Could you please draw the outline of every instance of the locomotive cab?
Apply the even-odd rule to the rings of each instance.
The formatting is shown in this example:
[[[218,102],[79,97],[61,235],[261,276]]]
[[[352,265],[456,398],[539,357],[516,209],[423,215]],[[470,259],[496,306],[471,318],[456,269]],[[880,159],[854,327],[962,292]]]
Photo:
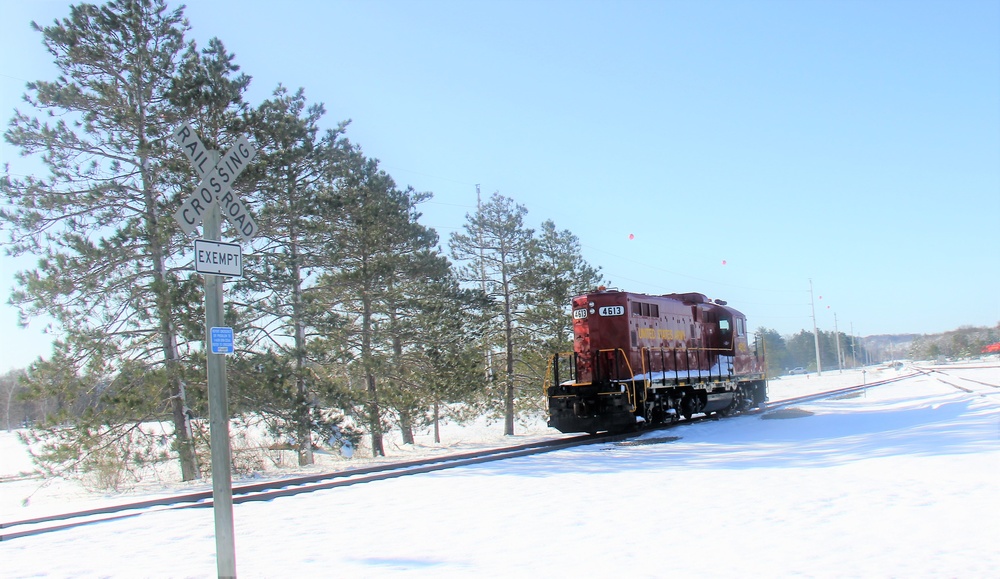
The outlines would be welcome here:
[[[730,319],[720,316],[718,321],[719,337],[719,349],[731,352],[733,349],[733,339]]]
[[[730,357],[733,367],[733,371],[735,375],[754,374],[763,375],[763,365],[760,358],[752,354],[747,331],[747,325],[745,316],[736,310],[728,307],[725,303],[717,301],[716,309],[718,333],[717,343],[714,345],[719,349],[720,355]]]

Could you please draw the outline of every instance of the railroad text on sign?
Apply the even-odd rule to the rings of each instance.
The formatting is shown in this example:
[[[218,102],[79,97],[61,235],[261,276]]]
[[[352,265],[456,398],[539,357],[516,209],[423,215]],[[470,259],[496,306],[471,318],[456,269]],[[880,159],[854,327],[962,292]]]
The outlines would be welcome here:
[[[256,224],[237,195],[232,190],[232,184],[256,156],[257,151],[246,136],[241,136],[234,145],[213,165],[209,166],[210,153],[188,124],[183,124],[173,135],[174,139],[180,146],[202,178],[195,190],[182,204],[174,216],[184,232],[189,235],[194,234],[212,203],[219,203],[222,215],[226,217],[245,241],[250,241],[257,233],[258,229]]]

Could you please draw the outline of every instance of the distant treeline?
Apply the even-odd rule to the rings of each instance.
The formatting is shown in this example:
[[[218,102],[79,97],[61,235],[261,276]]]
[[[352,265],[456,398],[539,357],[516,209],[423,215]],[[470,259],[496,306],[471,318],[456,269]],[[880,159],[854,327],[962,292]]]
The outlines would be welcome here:
[[[962,327],[956,330],[933,335],[885,335],[864,337],[852,336],[842,333],[819,331],[820,358],[823,369],[850,368],[902,359],[925,360],[936,360],[942,358],[966,358],[979,356],[985,346],[1000,341],[1000,323],[995,327]],[[764,328],[757,333],[764,338],[767,352],[769,375],[778,376],[793,368],[802,367],[810,371],[817,370],[815,341],[813,332],[803,330],[789,337],[783,337],[775,330]],[[837,347],[838,338],[840,344],[839,359]]]

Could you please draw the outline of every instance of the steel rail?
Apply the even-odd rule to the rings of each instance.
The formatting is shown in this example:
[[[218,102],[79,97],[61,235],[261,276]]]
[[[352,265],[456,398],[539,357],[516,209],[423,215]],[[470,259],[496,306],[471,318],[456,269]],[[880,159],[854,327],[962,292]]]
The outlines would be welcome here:
[[[570,448],[575,446],[619,440],[627,436],[619,435],[586,435],[540,441],[507,447],[350,469],[311,475],[289,477],[233,487],[233,504],[255,501],[265,501],[284,496],[405,476]],[[30,528],[0,534],[0,542],[93,523],[133,517],[146,513],[185,508],[200,508],[213,506],[211,491],[201,491],[152,499],[0,523],[0,529]],[[37,526],[61,521],[58,525]]]
[[[946,372],[937,367],[927,368],[919,368],[918,366],[917,371],[942,383],[970,394],[976,394],[983,396],[989,394],[993,394],[993,392],[978,390],[954,383],[934,374],[938,374],[950,378],[956,378],[960,380],[993,388],[1000,389],[1000,385],[990,383],[955,375],[954,372]],[[959,371],[966,368],[954,368],[953,371],[957,370]]]
[[[870,388],[881,386],[908,379],[918,375],[919,371],[883,380],[852,386],[841,388],[835,390],[789,398],[774,402],[768,402],[765,407],[757,412],[765,413],[771,410],[780,408],[792,405],[822,400],[835,397],[846,394],[864,391]]]
[[[233,504],[256,501],[267,501],[287,496],[378,481],[566,449],[577,446],[619,441],[651,432],[704,421],[706,417],[643,428],[637,431],[625,433],[586,435],[547,440],[506,447],[349,469],[310,475],[289,477],[233,487]],[[24,529],[0,534],[0,542],[96,523],[135,517],[147,513],[188,508],[205,508],[213,506],[212,491],[200,491],[114,505],[0,523],[0,529]],[[820,400],[887,384],[918,375],[913,373],[885,380],[766,403],[763,408],[743,414],[759,414],[790,405]],[[39,526],[56,522],[60,524]]]

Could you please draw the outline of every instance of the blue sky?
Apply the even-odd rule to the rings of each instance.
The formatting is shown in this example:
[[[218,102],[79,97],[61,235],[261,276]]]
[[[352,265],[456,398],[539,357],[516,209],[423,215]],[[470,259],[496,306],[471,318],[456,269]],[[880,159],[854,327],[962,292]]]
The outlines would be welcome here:
[[[347,134],[400,183],[434,193],[421,221],[437,229],[444,245],[475,205],[476,183],[486,198],[496,190],[526,206],[532,227],[549,218],[581,239],[585,256],[617,287],[648,293],[699,291],[744,311],[753,327],[770,327],[786,335],[811,328],[809,280],[813,281],[818,326],[855,334],[936,333],[964,325],[993,326],[1000,321],[1000,1],[922,2],[789,1],[645,2],[482,1],[288,2],[192,0],[185,11],[200,46],[217,35],[254,80],[247,100],[258,105],[280,82],[327,106],[327,125],[352,118]],[[28,24],[66,16],[69,3],[0,1],[0,111],[6,124],[28,80],[54,78],[51,59]],[[13,311],[0,308],[0,371],[48,351],[36,327],[19,331]],[[0,158],[13,172],[33,170],[4,142]],[[13,270],[31,263],[4,258],[0,281],[6,291]]]

